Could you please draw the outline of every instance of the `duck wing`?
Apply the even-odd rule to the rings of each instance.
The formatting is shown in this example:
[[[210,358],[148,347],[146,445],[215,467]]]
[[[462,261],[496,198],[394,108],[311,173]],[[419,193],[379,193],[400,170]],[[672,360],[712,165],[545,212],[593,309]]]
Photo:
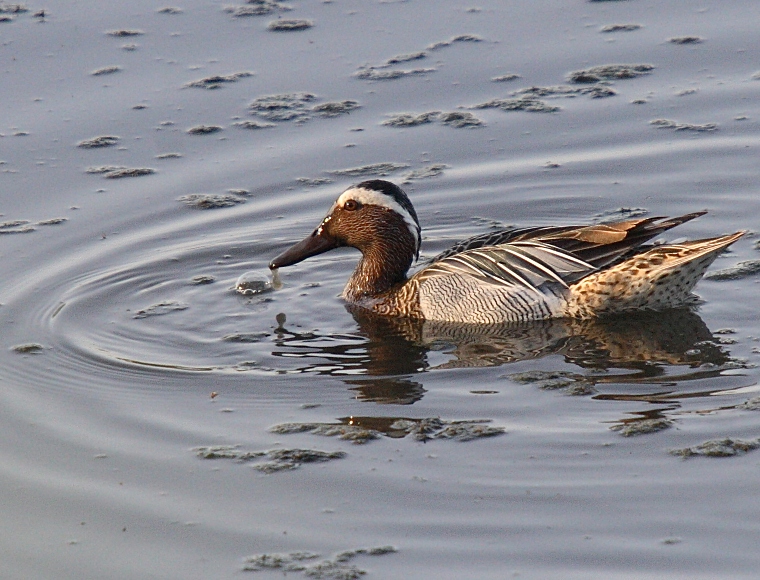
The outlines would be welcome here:
[[[485,283],[536,293],[546,283],[565,287],[597,270],[594,266],[561,249],[540,241],[519,241],[495,246],[488,246],[472,249],[446,257],[431,264],[413,276],[422,283],[436,276],[458,275],[475,278]]]
[[[430,262],[432,264],[463,252],[488,246],[498,246],[520,241],[537,241],[562,250],[597,268],[603,268],[629,256],[646,250],[644,244],[661,233],[706,213],[701,211],[674,218],[655,217],[584,226],[557,226],[520,228],[487,233],[470,238],[435,256]]]
[[[580,227],[570,231],[553,233],[538,236],[540,241],[556,246],[593,265],[597,268],[604,268],[633,255],[652,248],[644,244],[664,232],[706,213],[702,211],[673,218],[654,217]]]
[[[450,256],[474,249],[485,247],[496,246],[518,240],[523,240],[538,239],[542,236],[558,235],[564,232],[568,232],[578,229],[578,226],[549,226],[543,227],[540,226],[536,227],[510,228],[477,235],[458,242],[448,249],[436,255],[427,262],[431,264],[444,259]]]
[[[486,246],[468,250],[442,259],[417,272],[408,282],[418,289],[420,309],[425,319],[481,323],[513,322],[544,319],[560,315],[569,291],[569,285],[596,271],[594,266],[557,247],[539,241],[517,241],[497,246]]]

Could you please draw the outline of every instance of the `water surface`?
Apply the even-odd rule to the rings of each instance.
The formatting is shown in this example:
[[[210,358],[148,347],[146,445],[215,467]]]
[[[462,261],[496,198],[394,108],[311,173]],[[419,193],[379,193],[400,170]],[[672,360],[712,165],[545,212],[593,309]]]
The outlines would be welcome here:
[[[7,578],[233,578],[252,568],[257,577],[313,575],[426,578],[676,578],[755,577],[758,566],[758,360],[760,329],[757,277],[702,281],[698,287],[699,308],[585,323],[556,321],[521,327],[484,328],[380,319],[346,308],[338,296],[358,256],[354,250],[338,250],[283,270],[281,290],[243,297],[230,290],[245,271],[266,277],[269,259],[311,231],[340,191],[372,174],[403,184],[423,224],[423,259],[467,236],[507,225],[579,224],[632,215],[677,215],[707,208],[708,215],[679,227],[668,239],[707,237],[746,228],[751,233],[715,263],[713,271],[757,258],[759,92],[756,2],[537,2],[292,2],[236,5],[189,0],[173,9],[150,2],[29,4],[0,24],[4,113],[0,126],[0,394],[0,510],[8,532],[0,536],[0,572]],[[277,19],[311,21],[288,32],[268,28]],[[253,6],[269,14],[240,16]]]

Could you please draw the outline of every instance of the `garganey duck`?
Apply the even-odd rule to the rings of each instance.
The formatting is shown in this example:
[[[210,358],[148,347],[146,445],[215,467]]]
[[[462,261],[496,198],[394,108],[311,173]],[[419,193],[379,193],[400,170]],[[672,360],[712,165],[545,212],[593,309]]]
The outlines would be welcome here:
[[[308,237],[273,259],[269,267],[274,270],[339,247],[356,247],[363,255],[341,295],[349,302],[380,314],[451,322],[484,323],[518,322],[563,317],[588,318],[631,310],[659,310],[683,305],[691,299],[691,290],[717,256],[746,232],[675,244],[643,245],[659,234],[705,213],[698,212],[671,219],[658,217],[620,221],[598,225],[530,227],[504,230],[472,237],[434,257],[409,278],[406,273],[420,252],[421,230],[415,210],[403,189],[386,180],[369,180],[350,187],[340,195],[318,227]]]

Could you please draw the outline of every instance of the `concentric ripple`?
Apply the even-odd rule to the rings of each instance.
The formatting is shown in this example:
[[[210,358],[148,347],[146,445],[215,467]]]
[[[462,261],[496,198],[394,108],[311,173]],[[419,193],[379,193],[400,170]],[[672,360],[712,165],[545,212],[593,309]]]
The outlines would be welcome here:
[[[282,341],[336,342],[336,336],[322,337],[289,322],[282,311],[296,292],[320,295],[314,298],[346,314],[334,293],[312,282],[302,289],[291,279],[281,294],[271,291],[252,296],[242,296],[234,291],[235,282],[243,272],[254,272],[263,279],[270,275],[266,264],[278,247],[249,225],[230,219],[219,220],[201,231],[175,219],[167,224],[87,246],[77,239],[76,246],[59,253],[55,264],[35,267],[3,297],[5,303],[0,314],[12,322],[13,345],[41,344],[38,354],[13,357],[20,375],[39,374],[38,384],[78,384],[121,380],[139,388],[139,383],[154,384],[185,373],[228,375],[275,376],[292,372],[303,372],[303,361],[275,352]],[[366,339],[341,330],[340,341],[361,345]],[[265,237],[272,241],[271,222]],[[301,271],[315,279],[310,267]],[[35,356],[31,364],[22,360]],[[60,255],[73,256],[62,261]]]
[[[379,319],[359,310],[348,313],[337,295],[356,254],[336,252],[309,260],[283,274],[283,285],[262,286],[266,291],[245,296],[234,289],[240,278],[267,280],[269,259],[292,240],[294,224],[238,213],[197,213],[169,216],[115,238],[83,242],[80,238],[58,250],[56,263],[40,265],[16,282],[0,315],[13,321],[13,345],[19,347],[9,370],[47,389],[96,389],[106,385],[118,390],[184,384],[188,375],[195,376],[194,384],[203,385],[203,377],[241,389],[277,382],[279,388],[267,388],[271,400],[287,401],[288,384],[282,375],[301,374],[333,378],[360,400],[408,405],[426,396],[420,373],[505,365],[560,354],[569,364],[595,376],[571,378],[573,394],[596,394],[606,384],[600,399],[631,396],[638,386],[681,383],[675,394],[747,387],[748,379],[722,374],[739,365],[695,313],[684,311],[612,321],[547,321],[522,327],[484,327]],[[720,377],[720,385],[705,389],[701,381]],[[615,370],[604,378],[595,374]]]

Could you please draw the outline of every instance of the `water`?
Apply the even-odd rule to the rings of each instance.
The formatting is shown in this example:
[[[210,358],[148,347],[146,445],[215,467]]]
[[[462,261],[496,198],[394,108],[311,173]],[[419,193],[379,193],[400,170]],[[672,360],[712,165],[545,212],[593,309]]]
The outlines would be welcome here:
[[[423,257],[431,257],[460,239],[500,226],[585,223],[632,214],[676,215],[707,208],[709,214],[678,228],[671,237],[706,237],[758,226],[757,149],[760,143],[755,2],[501,2],[292,2],[292,11],[237,18],[220,3],[187,0],[177,14],[145,1],[116,6],[65,1],[35,17],[36,5],[0,24],[3,112],[0,128],[0,326],[3,330],[0,354],[0,513],[7,526],[0,538],[0,575],[9,578],[226,578],[279,559],[298,578],[320,563],[323,574],[421,578],[674,578],[755,577],[758,564],[757,437],[758,277],[699,283],[700,309],[590,323],[550,322],[523,328],[479,328],[378,319],[346,308],[338,296],[357,258],[353,250],[334,251],[280,271],[282,287],[269,290],[267,263],[314,228],[340,192],[372,171],[403,184],[423,224]],[[616,95],[595,99],[567,80],[571,72],[609,64],[654,65],[640,77],[608,81]],[[569,86],[537,99],[556,113],[476,108],[523,88]],[[714,270],[759,258],[752,234],[715,263]],[[277,17],[313,21],[306,30],[274,32],[266,26]],[[244,296],[233,289],[241,275],[269,291]],[[429,122],[403,128],[382,123],[404,113]],[[639,30],[601,32],[612,24],[639,24]],[[283,569],[264,568],[256,577],[280,577]],[[211,447],[218,459],[203,458],[197,449]],[[402,70],[394,80],[363,80]],[[319,554],[300,561],[292,552]],[[689,35],[702,42],[670,42]]]

